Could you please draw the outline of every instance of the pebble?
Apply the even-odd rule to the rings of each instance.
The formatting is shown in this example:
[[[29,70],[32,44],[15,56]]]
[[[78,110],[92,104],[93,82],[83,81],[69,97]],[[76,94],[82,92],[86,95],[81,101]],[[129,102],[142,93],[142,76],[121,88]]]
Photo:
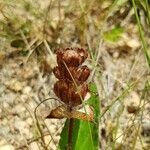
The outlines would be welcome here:
[[[28,95],[24,94],[23,94],[19,96],[21,97],[20,98],[21,102],[25,102],[29,99]]]
[[[150,136],[150,120],[145,118],[142,122],[142,134],[145,136]]]
[[[25,128],[21,130],[20,129],[20,133],[24,135],[25,137],[29,138],[29,139],[33,137],[32,131],[31,133],[29,129],[30,128],[25,127],[27,128]]]
[[[20,104],[16,105],[12,110],[13,110],[13,113],[17,113],[18,114],[22,113],[27,109],[22,105],[24,104]]]
[[[133,91],[133,92],[130,93],[128,97],[124,100],[124,103],[127,109],[128,113],[135,113],[139,110],[140,100],[140,99],[137,93]]]
[[[61,136],[55,136],[54,139],[55,143],[59,143],[60,137]]]
[[[25,129],[27,125],[27,123],[26,122],[21,120],[21,119],[17,117],[16,119],[15,117],[15,121],[14,126],[17,130],[21,131]]]
[[[13,146],[11,145],[5,144],[7,145],[0,146],[0,150],[15,150]]]
[[[39,146],[38,146],[37,142],[33,142],[29,145],[29,149],[32,150],[40,150]]]
[[[7,87],[8,88],[11,90],[15,91],[13,92],[18,92],[22,90],[23,86],[23,84],[19,81],[16,80],[18,79],[13,79],[11,80],[6,82],[5,84]]]
[[[49,145],[52,140],[51,136],[49,135],[45,136],[44,135],[44,139],[47,146],[48,143]]]
[[[114,52],[113,54],[113,58],[118,58],[119,56],[119,52]]]
[[[10,107],[8,103],[7,102],[3,102],[3,107],[4,109],[8,109]]]
[[[27,117],[26,122],[29,126],[32,126],[33,123],[33,119],[32,118],[28,118]]]
[[[121,144],[123,139],[123,132],[120,128],[117,132],[116,137],[117,137],[116,142],[117,143]]]
[[[15,148],[11,145],[6,142],[6,140],[1,140],[0,143],[0,150],[15,150]]]
[[[21,135],[23,135],[28,138],[29,138],[29,139],[33,137],[33,133],[29,131],[31,130],[30,129],[28,123],[25,121],[24,121],[17,117],[14,124],[14,128],[19,131]]]
[[[37,73],[38,69],[36,67],[32,68],[28,67],[29,68],[25,68],[21,73],[23,78],[26,79],[31,79],[35,77]]]
[[[56,125],[51,124],[51,122],[47,119],[46,118],[45,122],[50,131],[51,134],[53,135],[57,132],[56,127]]]
[[[49,147],[52,149],[50,150],[56,150],[58,146],[56,144],[52,143],[51,142]]]
[[[27,86],[23,88],[23,94],[25,94],[29,95],[32,89],[30,86]]]
[[[139,47],[140,45],[139,41],[136,39],[129,39],[126,44],[128,45],[126,46],[128,46],[135,49]]]

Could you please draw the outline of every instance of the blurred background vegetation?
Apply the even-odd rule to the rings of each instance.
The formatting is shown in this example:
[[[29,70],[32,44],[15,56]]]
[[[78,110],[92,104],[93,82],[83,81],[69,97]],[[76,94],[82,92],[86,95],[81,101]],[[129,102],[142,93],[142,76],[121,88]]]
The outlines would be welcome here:
[[[34,109],[39,101],[49,96],[53,97],[52,88],[53,82],[52,69],[56,63],[54,53],[57,48],[66,47],[83,47],[88,49],[89,53],[88,65],[91,69],[91,75],[88,82],[94,82],[97,88],[97,94],[99,95],[101,116],[100,121],[100,141],[101,149],[113,149],[117,150],[126,149],[136,149],[140,150],[144,149],[148,150],[150,147],[150,142],[149,138],[150,134],[150,101],[149,97],[150,79],[149,69],[150,65],[150,56],[149,52],[150,40],[150,2],[146,0],[66,0],[0,0],[0,80],[1,85],[0,92],[2,114],[0,118],[3,123],[0,125],[1,131],[5,125],[10,127],[8,114],[12,113],[10,110],[19,104],[29,103],[15,100],[10,104],[5,99],[11,99],[8,93],[20,97],[26,94],[23,89],[27,86],[32,87],[27,95],[33,98],[33,93],[38,97],[36,102],[30,113],[25,117],[19,116],[22,120],[26,120],[30,115],[31,117]],[[11,144],[10,149],[33,149],[30,145],[32,142],[31,138],[37,138],[37,132],[35,135],[35,125],[31,124],[28,128],[30,133],[33,133],[30,139],[26,134],[22,140],[17,137],[10,137],[15,133],[12,131],[4,133],[0,131],[1,141],[4,139],[7,141],[1,143],[7,143]],[[15,122],[13,119],[11,126],[13,129]],[[45,130],[45,124],[43,124],[43,133]],[[50,145],[52,150],[57,148]],[[7,107],[5,108],[4,102],[7,102]],[[24,70],[20,70],[19,66],[23,67]],[[18,131],[21,135],[21,131],[16,130],[15,135]],[[6,133],[11,135],[6,137]],[[12,72],[14,69],[17,73]],[[35,65],[38,68],[34,69]],[[25,109],[26,113],[29,111]],[[41,90],[45,91],[40,93]],[[19,111],[17,115],[21,113]]]

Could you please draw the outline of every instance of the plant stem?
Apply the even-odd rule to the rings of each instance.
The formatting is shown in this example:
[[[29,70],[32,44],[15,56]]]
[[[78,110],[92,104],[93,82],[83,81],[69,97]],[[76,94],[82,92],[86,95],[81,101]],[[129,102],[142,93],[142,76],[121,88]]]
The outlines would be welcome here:
[[[69,120],[68,133],[68,145],[67,150],[72,150],[72,139],[73,129],[73,125],[74,119],[72,118],[70,119]]]

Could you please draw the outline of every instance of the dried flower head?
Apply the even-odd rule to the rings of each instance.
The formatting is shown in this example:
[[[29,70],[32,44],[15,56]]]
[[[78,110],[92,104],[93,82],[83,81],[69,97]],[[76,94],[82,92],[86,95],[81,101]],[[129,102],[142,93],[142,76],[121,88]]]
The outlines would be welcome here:
[[[55,93],[60,99],[62,101],[66,104],[72,107],[79,105],[82,103],[82,99],[84,99],[88,91],[88,87],[86,83],[83,83],[86,81],[90,74],[90,71],[88,67],[86,66],[81,66],[83,62],[84,62],[88,55],[86,50],[82,48],[67,48],[65,49],[58,49],[56,53],[58,66],[56,66],[53,70],[54,74],[59,80],[55,83],[54,87],[54,91]],[[78,88],[76,86],[77,84]]]
[[[68,107],[64,108],[64,105],[59,106],[53,110],[51,112],[47,117],[48,118],[56,118],[60,119],[65,117],[70,118],[83,119],[81,120],[93,121],[94,116],[93,114],[89,115],[85,114],[86,113],[76,111],[72,108],[77,106],[81,104],[85,97],[88,91],[88,86],[86,82],[90,74],[90,70],[89,69],[86,65],[82,66],[82,64],[88,56],[88,54],[86,50],[82,48],[68,48],[64,49],[58,49],[56,52],[57,58],[57,62],[58,66],[56,66],[53,70],[53,72],[55,76],[58,80],[54,85],[54,92],[59,99]]]
[[[57,96],[58,97],[59,97],[61,101],[62,101],[66,104],[71,107],[74,107],[81,104],[82,103],[82,99],[81,101],[82,98],[83,100],[86,95],[88,91],[88,87],[87,84],[83,84],[77,87],[79,88],[77,90],[76,85],[75,87],[74,83],[65,82],[64,80],[60,80],[56,82],[54,86],[54,91]]]
[[[56,53],[57,57],[57,60],[58,66],[64,66],[64,64],[65,62],[67,66],[77,67],[82,64],[85,60],[87,58],[88,54],[86,50],[82,48],[67,48],[65,49],[58,49]]]

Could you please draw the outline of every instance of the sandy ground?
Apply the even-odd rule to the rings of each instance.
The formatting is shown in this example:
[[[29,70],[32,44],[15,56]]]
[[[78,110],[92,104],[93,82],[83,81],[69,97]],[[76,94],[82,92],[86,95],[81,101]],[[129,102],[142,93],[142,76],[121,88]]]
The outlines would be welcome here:
[[[108,110],[101,119],[100,127],[103,134],[101,136],[102,149],[110,149],[112,140],[116,138],[115,145],[118,150],[122,149],[126,150],[133,149],[133,144],[136,150],[150,149],[150,101],[149,96],[150,78],[149,69],[141,44],[139,36],[138,28],[133,20],[132,11],[128,10],[129,4],[122,7],[116,12],[109,17],[103,28],[101,27],[104,23],[105,12],[111,3],[104,3],[101,6],[91,3],[87,6],[82,2],[79,7],[74,1],[70,2],[66,1],[60,4],[53,1],[50,11],[49,16],[51,20],[50,25],[48,24],[49,20],[45,19],[43,14],[43,18],[34,16],[38,7],[38,3],[33,9],[32,7],[33,12],[28,12],[23,9],[21,3],[16,4],[12,2],[8,8],[9,2],[5,4],[4,13],[8,12],[8,17],[12,11],[20,20],[20,22],[12,22],[12,32],[22,34],[19,38],[23,39],[25,44],[24,48],[12,46],[12,42],[17,36],[12,38],[0,37],[0,114],[0,150],[7,150],[26,149],[37,150],[42,149],[35,122],[34,111],[37,105],[44,99],[50,97],[55,97],[53,90],[53,85],[56,80],[52,72],[52,68],[56,65],[55,50],[58,47],[78,47],[82,46],[89,50],[89,56],[86,62],[91,69],[91,75],[88,82],[96,82],[101,103],[102,113]],[[44,118],[44,115],[58,105],[58,102],[51,100],[46,102],[39,108],[38,113],[39,118],[43,119],[41,122],[45,142],[49,145],[50,149],[56,149],[60,133],[65,120],[45,120]],[[123,27],[124,31],[121,35],[120,39],[114,43],[101,39],[101,30],[106,31],[114,27],[115,25],[119,25]],[[32,21],[31,25],[32,29],[26,37],[19,25],[24,21],[26,25],[28,20]],[[38,14],[47,8],[49,3],[39,4],[40,7]],[[1,14],[1,19],[4,23],[8,23],[6,18]],[[90,49],[95,56],[96,62],[90,54]],[[24,49],[29,51],[26,56],[22,51]],[[87,12],[83,13],[86,6],[88,7]],[[44,31],[42,30],[44,20],[46,22],[44,27]],[[3,33],[9,34],[3,28]],[[42,33],[45,32],[44,40]],[[98,13],[101,9],[101,15]],[[124,95],[122,91],[126,91]],[[45,39],[48,42],[43,42]],[[95,69],[95,74],[92,73]],[[147,36],[149,42],[150,40]]]

